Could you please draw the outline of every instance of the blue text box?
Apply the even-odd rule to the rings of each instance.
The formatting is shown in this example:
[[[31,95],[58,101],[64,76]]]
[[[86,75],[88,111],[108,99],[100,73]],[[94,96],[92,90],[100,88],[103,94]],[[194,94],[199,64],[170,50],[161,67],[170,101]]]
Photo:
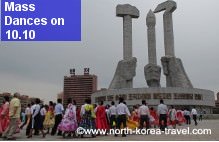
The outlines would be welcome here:
[[[4,41],[81,41],[81,0],[1,0],[1,40]],[[32,19],[39,18],[41,21],[43,17],[47,19],[47,25],[4,25],[9,24],[13,21],[19,21],[14,18],[27,18],[25,19],[32,18]],[[12,2],[16,5],[16,9],[19,10],[18,4],[35,4],[35,11],[5,11],[5,2]],[[60,20],[61,25],[51,25],[51,21],[52,17]],[[25,40],[25,30],[29,34]],[[31,39],[29,37],[33,38],[33,30],[35,35],[34,39]],[[9,35],[8,29],[11,36],[8,40]],[[16,32],[12,33],[13,30],[16,30]],[[5,16],[10,16],[11,18],[7,17]],[[11,7],[7,9],[12,9],[10,4]],[[28,20],[31,22],[32,20]],[[17,36],[17,32],[19,35]],[[5,33],[8,32],[8,34]],[[12,38],[15,37],[15,39]],[[52,20],[55,21],[57,20]],[[39,20],[38,23],[39,24]]]

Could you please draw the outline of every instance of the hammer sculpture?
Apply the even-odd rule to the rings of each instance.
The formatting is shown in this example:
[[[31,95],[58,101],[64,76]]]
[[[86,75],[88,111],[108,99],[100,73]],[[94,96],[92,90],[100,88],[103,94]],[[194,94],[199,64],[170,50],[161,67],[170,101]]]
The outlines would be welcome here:
[[[114,77],[110,84],[109,89],[114,89],[129,88],[133,88],[133,79],[136,74],[136,68],[137,60],[136,58],[132,56],[132,18],[138,18],[139,16],[139,10],[135,7],[128,4],[124,4],[126,5],[117,5],[116,10],[116,15],[119,17],[123,17],[123,60],[119,61]]]
[[[116,15],[119,17],[123,17],[123,56],[124,60],[126,60],[132,58],[132,18],[138,18],[139,16],[139,10],[135,7],[128,4],[124,4],[126,5],[118,5],[116,8]]]

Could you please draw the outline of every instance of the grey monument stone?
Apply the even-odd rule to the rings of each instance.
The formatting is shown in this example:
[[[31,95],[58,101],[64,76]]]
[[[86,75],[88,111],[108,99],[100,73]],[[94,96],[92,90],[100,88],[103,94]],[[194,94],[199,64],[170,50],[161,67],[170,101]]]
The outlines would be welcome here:
[[[162,57],[161,60],[163,68],[164,75],[166,76],[166,86],[169,87],[178,87],[189,88],[193,88],[193,86],[189,78],[186,73],[182,63],[181,59],[175,57],[165,56],[166,57]]]
[[[191,82],[188,77],[184,69],[181,59],[175,57],[174,48],[174,43],[173,24],[172,13],[176,10],[177,6],[176,2],[175,2],[171,0],[167,0],[167,1],[160,4],[157,7],[154,11],[154,13],[157,13],[165,10],[164,14],[163,14],[164,34],[165,51],[165,55],[161,60],[164,72],[164,75],[166,75],[166,83],[167,87],[176,87],[191,88],[193,87]]]
[[[155,14],[150,10],[147,15],[146,20],[146,24],[148,28],[147,27],[148,43],[148,55],[149,63],[153,64],[157,64],[156,48],[156,36],[155,29],[156,21]]]
[[[119,61],[114,77],[110,84],[109,89],[116,89],[129,88],[133,88],[133,79],[136,74],[136,72],[137,58],[133,57],[132,54],[132,18],[138,18],[139,16],[139,10],[135,7],[128,4],[124,4],[126,5],[117,5],[116,10],[116,15],[119,17],[123,17],[123,60]]]
[[[168,56],[175,56],[174,49],[174,39],[173,26],[172,13],[176,10],[177,6],[176,2],[172,1],[173,0],[169,0],[167,1],[162,3],[158,5],[156,9],[155,8],[154,13],[157,13],[165,10],[164,14],[163,15],[164,31],[164,35],[165,51],[165,55]]]
[[[135,57],[133,57],[128,60],[123,60],[119,61],[114,77],[110,85],[109,89],[116,89],[129,88],[133,88],[133,79],[136,74],[136,70],[137,60]]]
[[[124,60],[129,59],[132,57],[132,18],[138,18],[139,16],[139,10],[135,7],[128,4],[124,4],[126,5],[118,5],[116,8],[116,15],[119,17],[123,17],[123,56]]]
[[[150,64],[147,64],[144,68],[144,73],[147,84],[149,87],[160,87],[160,83],[161,71],[161,67],[157,65],[149,63]]]
[[[156,21],[155,14],[150,10],[147,15],[146,20],[146,24],[148,28],[147,30],[148,38],[148,56],[149,64],[147,64],[144,68],[144,73],[146,81],[149,87],[160,87],[160,81],[161,71],[161,67],[157,65],[156,47],[156,36],[155,29]]]

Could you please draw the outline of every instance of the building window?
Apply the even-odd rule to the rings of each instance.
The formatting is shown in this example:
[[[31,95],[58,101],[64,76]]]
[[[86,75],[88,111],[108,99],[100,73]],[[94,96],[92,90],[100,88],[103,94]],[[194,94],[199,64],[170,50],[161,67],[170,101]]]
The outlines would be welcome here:
[[[107,97],[107,101],[114,101],[114,96],[112,95],[108,96]]]
[[[95,98],[95,102],[106,101],[106,96],[100,96],[102,97],[97,97]]]
[[[200,94],[195,94],[195,100],[203,100],[203,96]]]
[[[193,94],[174,94],[174,99],[178,99],[189,100],[193,100]]]
[[[121,96],[124,100],[127,100],[127,95],[123,94],[119,95],[116,95],[115,98],[117,102]]]
[[[171,94],[169,93],[165,93],[159,94],[161,93],[155,93],[154,95],[153,93],[153,98],[156,99],[171,99]]]
[[[151,99],[151,94],[129,94],[129,100],[138,100]]]

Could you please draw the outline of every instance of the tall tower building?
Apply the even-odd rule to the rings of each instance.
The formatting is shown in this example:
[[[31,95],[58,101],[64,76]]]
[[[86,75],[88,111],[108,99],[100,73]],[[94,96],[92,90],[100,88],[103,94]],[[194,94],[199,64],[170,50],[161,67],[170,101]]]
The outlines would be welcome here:
[[[78,106],[82,106],[80,105],[84,104],[84,100],[87,98],[91,98],[91,94],[97,91],[97,76],[95,75],[90,75],[89,72],[89,68],[84,68],[84,75],[75,75],[75,69],[71,69],[70,72],[70,76],[65,76],[64,79],[64,89],[63,100],[64,106],[67,106],[67,102],[68,98],[71,98],[76,101],[77,105]]]

